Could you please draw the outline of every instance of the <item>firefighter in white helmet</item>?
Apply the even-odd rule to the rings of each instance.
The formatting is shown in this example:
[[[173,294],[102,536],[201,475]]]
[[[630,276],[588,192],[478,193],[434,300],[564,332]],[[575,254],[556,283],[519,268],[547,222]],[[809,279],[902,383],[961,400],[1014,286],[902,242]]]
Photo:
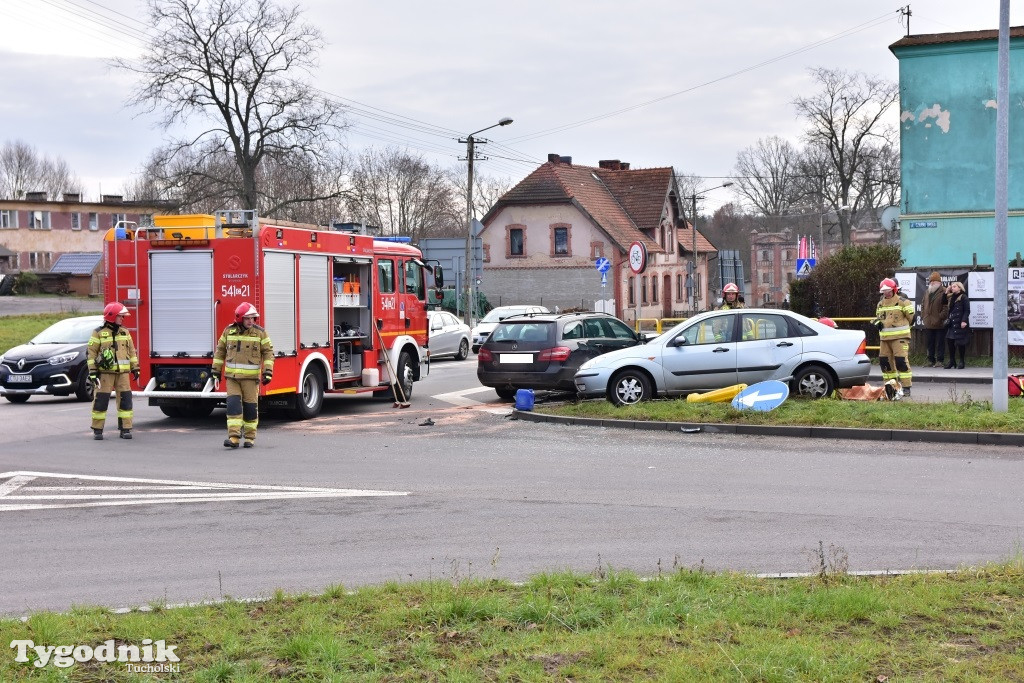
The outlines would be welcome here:
[[[871,322],[879,331],[880,342],[879,361],[884,383],[894,378],[903,387],[903,396],[909,396],[912,382],[912,374],[908,358],[911,335],[911,327],[914,321],[915,311],[914,303],[901,295],[898,290],[898,284],[892,278],[885,278],[880,282],[879,291],[881,297],[876,309],[876,318]]]
[[[238,448],[242,438],[246,449],[254,446],[258,423],[259,384],[268,385],[272,380],[274,360],[272,342],[264,329],[254,323],[259,314],[255,306],[245,301],[235,309],[234,322],[226,327],[219,339],[213,362],[213,372],[216,388],[221,384],[219,379],[222,369],[226,380],[226,397],[228,438],[224,442],[225,447]]]
[[[716,310],[727,310],[744,308],[745,307],[740,295],[738,286],[734,283],[728,283],[723,287],[722,294],[723,299],[722,303]]]
[[[133,415],[132,395],[129,377],[139,380],[140,370],[135,346],[129,331],[122,326],[124,317],[131,313],[121,302],[109,302],[103,310],[104,324],[92,332],[87,347],[87,364],[90,380],[95,386],[91,417],[94,439],[102,440],[111,391],[115,392],[118,423],[121,439],[132,439]]]

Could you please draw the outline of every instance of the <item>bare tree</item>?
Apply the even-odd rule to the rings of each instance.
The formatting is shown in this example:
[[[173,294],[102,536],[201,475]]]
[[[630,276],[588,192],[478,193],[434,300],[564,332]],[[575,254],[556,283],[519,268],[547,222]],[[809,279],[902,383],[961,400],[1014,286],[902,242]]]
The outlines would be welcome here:
[[[65,160],[59,157],[41,156],[33,146],[20,140],[6,142],[0,150],[0,197],[11,199],[22,199],[27,192],[44,191],[52,198],[58,197],[65,192],[80,191],[81,182],[74,174]]]
[[[799,197],[799,152],[789,141],[777,136],[759,139],[754,145],[739,152],[734,169],[736,177],[737,191],[754,210],[766,216],[783,216],[791,212]]]
[[[341,129],[339,107],[325,100],[304,78],[310,76],[323,43],[319,30],[303,22],[298,7],[280,7],[271,0],[149,0],[150,25],[159,37],[139,61],[117,60],[116,65],[138,75],[140,82],[129,103],[160,114],[165,126],[202,120],[206,122],[197,136],[172,142],[161,152],[164,166],[199,165],[189,182],[197,182],[214,169],[204,164],[206,154],[223,152],[231,157],[237,173],[210,179],[213,185],[205,194],[233,196],[242,207],[272,215],[292,204],[332,199],[341,195],[319,195],[314,187],[308,196],[282,198],[273,196],[261,182],[268,177],[260,168],[269,159],[281,160],[294,154],[309,159],[334,155],[334,137]]]
[[[862,208],[869,197],[863,195],[856,181],[872,157],[872,151],[880,146],[896,144],[892,127],[884,123],[884,116],[898,100],[899,93],[897,84],[858,73],[818,68],[810,70],[821,89],[812,96],[795,98],[794,105],[799,116],[810,124],[803,134],[807,144],[805,172],[820,172],[817,183],[812,179],[809,184],[818,186],[823,206],[838,212],[843,245],[850,245],[850,212],[840,211],[841,207],[848,206],[853,214]]]
[[[482,174],[475,173],[473,188],[474,217],[478,219],[486,214],[497,202],[500,198],[510,190],[513,185],[510,179],[493,177]],[[464,166],[450,169],[449,174],[449,180],[452,186],[454,200],[452,206],[453,213],[451,219],[453,231],[449,234],[435,236],[441,236],[465,238],[468,227],[465,223],[466,210],[465,206],[467,194],[467,175]]]
[[[454,189],[448,172],[427,163],[423,158],[395,148],[388,148],[382,151],[371,149],[361,154],[352,171],[350,193],[347,199],[347,208],[353,220],[363,220],[381,227],[385,234],[403,234],[412,237],[414,242],[424,237],[442,236],[451,233],[463,220],[452,223],[458,212]]]

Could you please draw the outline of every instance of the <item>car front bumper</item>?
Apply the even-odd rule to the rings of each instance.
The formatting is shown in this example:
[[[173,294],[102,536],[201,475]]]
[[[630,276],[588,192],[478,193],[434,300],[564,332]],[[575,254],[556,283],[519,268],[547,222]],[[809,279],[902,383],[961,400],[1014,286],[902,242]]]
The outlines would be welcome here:
[[[577,372],[574,377],[574,381],[577,393],[586,398],[600,397],[604,397],[607,391],[607,387],[610,380],[612,370],[609,368],[593,368],[586,370]]]
[[[41,376],[34,372],[30,376],[32,381],[14,383],[9,381],[10,374],[4,372],[0,377],[0,395],[67,395],[74,391],[75,383],[65,371]]]

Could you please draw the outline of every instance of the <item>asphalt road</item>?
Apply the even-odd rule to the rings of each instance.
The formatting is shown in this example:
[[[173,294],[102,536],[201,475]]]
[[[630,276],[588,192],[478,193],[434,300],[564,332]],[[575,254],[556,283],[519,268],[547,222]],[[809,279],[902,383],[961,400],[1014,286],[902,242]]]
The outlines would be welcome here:
[[[257,449],[224,450],[223,411],[197,423],[172,421],[148,405],[137,408],[136,439],[92,441],[88,431],[88,405],[65,399],[33,399],[22,406],[0,402],[0,471],[49,473],[0,477],[0,515],[5,531],[0,566],[0,613],[13,614],[85,604],[116,606],[269,595],[277,588],[294,591],[428,578],[497,577],[520,579],[544,570],[625,567],[647,575],[681,566],[761,572],[813,571],[820,541],[829,557],[853,570],[949,568],[1005,559],[1021,546],[1024,512],[1019,497],[1024,457],[1019,449],[855,442],[644,432],[533,424],[507,419],[508,407],[475,383],[473,362],[437,362],[429,379],[417,385],[410,410],[357,398],[331,401],[321,418],[299,423],[263,415]],[[213,483],[316,488],[305,490],[203,489]],[[188,501],[123,505],[132,500],[160,500],[160,496]],[[95,476],[99,479],[59,479],[54,474]],[[158,480],[154,482],[110,481],[111,477]],[[366,495],[367,489],[403,495]]]

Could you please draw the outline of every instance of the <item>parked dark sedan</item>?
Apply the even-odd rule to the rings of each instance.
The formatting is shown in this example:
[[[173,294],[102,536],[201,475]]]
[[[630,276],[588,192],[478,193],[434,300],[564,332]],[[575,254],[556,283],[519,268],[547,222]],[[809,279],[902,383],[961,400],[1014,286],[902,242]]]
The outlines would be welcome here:
[[[642,340],[628,325],[608,314],[590,312],[560,314],[540,313],[511,317],[500,322],[478,351],[478,379],[484,386],[493,387],[500,398],[511,399],[519,388],[575,392],[574,375],[582,363],[604,353],[636,345]]]
[[[59,396],[75,395],[81,401],[92,401],[94,387],[88,378],[86,349],[91,332],[103,324],[103,316],[96,315],[64,319],[50,326],[27,343],[8,350],[0,358],[0,393],[11,403],[24,403],[34,394],[45,394]]]

